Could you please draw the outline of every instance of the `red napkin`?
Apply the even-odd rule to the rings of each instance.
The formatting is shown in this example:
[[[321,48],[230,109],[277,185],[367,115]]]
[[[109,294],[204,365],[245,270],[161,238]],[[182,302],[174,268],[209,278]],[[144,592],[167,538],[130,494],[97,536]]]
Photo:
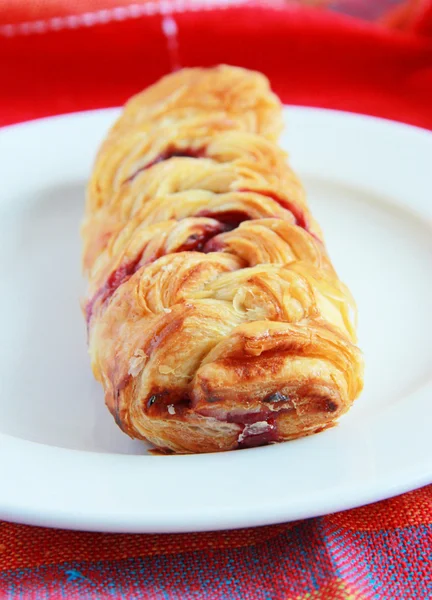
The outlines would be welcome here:
[[[401,32],[323,10],[301,9],[291,3],[240,6],[242,0],[201,0],[201,10],[184,9],[188,0],[168,0],[135,4],[111,0],[18,3],[9,1],[0,4],[0,125],[59,113],[117,105],[171,69],[178,61],[182,66],[207,65],[224,62],[258,69],[266,73],[284,102],[364,112],[432,129],[432,7],[427,3],[415,3],[415,12],[394,14],[387,22],[405,31]],[[339,514],[285,525],[232,532],[178,535],[112,535],[69,532],[0,523],[0,598],[104,598],[284,600],[291,599],[420,599],[432,597],[432,486],[398,498]],[[170,13],[178,32],[177,45],[167,43],[166,33]]]
[[[112,8],[71,16],[50,17],[19,24],[0,25],[0,76],[2,91],[0,98],[0,125],[60,113],[121,104],[131,95],[169,71],[176,61],[182,66],[209,65],[224,62],[261,70],[269,76],[276,91],[286,103],[328,107],[377,115],[426,127],[432,127],[432,37],[411,33],[397,33],[383,27],[322,10],[301,9],[291,4],[269,4],[267,8],[253,4],[231,8],[227,7],[240,0],[195,0],[194,5],[202,1],[207,6],[220,6],[214,10],[177,12],[188,0],[165,0],[158,5],[154,2]],[[178,52],[169,52],[161,7],[166,12],[171,9],[178,32]],[[432,20],[426,16],[417,28],[427,30]]]
[[[0,523],[0,598],[31,600],[106,600],[398,600],[425,600],[432,597],[431,551],[432,547],[432,486],[373,505],[323,517],[283,525],[214,533],[155,535],[100,534],[66,531]]]

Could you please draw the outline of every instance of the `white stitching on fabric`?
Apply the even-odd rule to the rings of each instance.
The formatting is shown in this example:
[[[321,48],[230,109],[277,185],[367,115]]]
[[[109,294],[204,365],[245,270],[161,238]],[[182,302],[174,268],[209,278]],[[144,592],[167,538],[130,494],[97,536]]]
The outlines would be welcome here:
[[[50,19],[0,25],[0,35],[4,37],[11,37],[34,34],[40,34],[67,29],[74,29],[112,22],[139,18],[143,16],[162,15],[218,9],[225,9],[247,4],[250,0],[163,0],[159,2],[151,0],[143,4],[133,4],[74,15],[54,17]]]

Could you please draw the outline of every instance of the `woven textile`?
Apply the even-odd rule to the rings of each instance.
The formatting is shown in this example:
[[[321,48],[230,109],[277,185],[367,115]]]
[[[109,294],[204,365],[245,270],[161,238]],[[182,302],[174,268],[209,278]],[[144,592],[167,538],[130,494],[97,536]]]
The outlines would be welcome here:
[[[173,58],[162,27],[167,6],[171,9],[178,31],[176,58],[182,66],[226,62],[264,71],[284,102],[340,109],[386,117],[432,129],[432,9],[423,4],[415,19],[402,20],[416,24],[403,34],[334,13],[295,8],[292,3],[273,3],[273,9],[237,1],[213,2],[210,10],[184,10],[185,2],[166,0],[163,11],[156,8],[157,2],[135,3],[96,0],[92,11],[89,3],[76,2],[77,14],[72,16],[65,0],[57,12],[55,0],[31,3],[33,13],[26,18],[20,3],[5,2],[0,25],[0,125],[54,114],[117,105],[171,69]],[[31,599],[147,599],[264,600],[349,599],[420,600],[432,598],[432,486],[384,502],[346,512],[290,524],[228,532],[168,535],[116,535],[59,531],[0,522],[0,598]]]
[[[42,600],[59,598],[76,599],[98,599],[107,598],[163,600],[221,599],[262,600],[300,600],[312,599],[349,600],[384,599],[418,600],[432,598],[432,485],[414,492],[370,506],[328,516],[289,524],[228,532],[166,535],[139,535],[99,534],[45,529],[5,523],[0,524],[0,597]]]

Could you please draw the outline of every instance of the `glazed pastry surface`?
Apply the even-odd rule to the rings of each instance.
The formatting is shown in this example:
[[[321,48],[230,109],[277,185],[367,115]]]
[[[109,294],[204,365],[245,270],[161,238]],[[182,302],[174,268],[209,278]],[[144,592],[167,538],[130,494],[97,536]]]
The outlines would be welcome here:
[[[355,334],[356,308],[350,292],[338,278],[325,249],[321,231],[309,210],[302,186],[288,164],[286,155],[276,143],[282,124],[281,105],[262,74],[233,67],[223,66],[209,69],[186,69],[168,76],[130,100],[100,148],[89,185],[83,227],[83,264],[89,283],[85,305],[92,372],[103,386],[107,405],[118,424],[129,436],[149,441],[161,451],[183,453],[222,451],[284,441],[317,432],[333,425],[360,393],[363,381],[363,365]]]

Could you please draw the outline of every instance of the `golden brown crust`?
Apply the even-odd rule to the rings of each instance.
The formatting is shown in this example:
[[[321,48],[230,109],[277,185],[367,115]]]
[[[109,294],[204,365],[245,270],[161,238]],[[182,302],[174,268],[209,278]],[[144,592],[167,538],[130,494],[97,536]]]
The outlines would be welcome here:
[[[106,402],[120,427],[131,436],[148,440],[163,451],[208,452],[247,447],[291,439],[328,428],[350,407],[362,388],[362,358],[355,344],[355,305],[347,288],[338,280],[324,246],[321,231],[309,211],[300,182],[289,167],[285,153],[273,143],[281,125],[281,108],[263,75],[237,68],[223,66],[212,69],[187,69],[167,77],[130,100],[100,149],[89,185],[83,233],[84,243],[83,264],[89,278],[86,312],[93,372],[105,388]]]

